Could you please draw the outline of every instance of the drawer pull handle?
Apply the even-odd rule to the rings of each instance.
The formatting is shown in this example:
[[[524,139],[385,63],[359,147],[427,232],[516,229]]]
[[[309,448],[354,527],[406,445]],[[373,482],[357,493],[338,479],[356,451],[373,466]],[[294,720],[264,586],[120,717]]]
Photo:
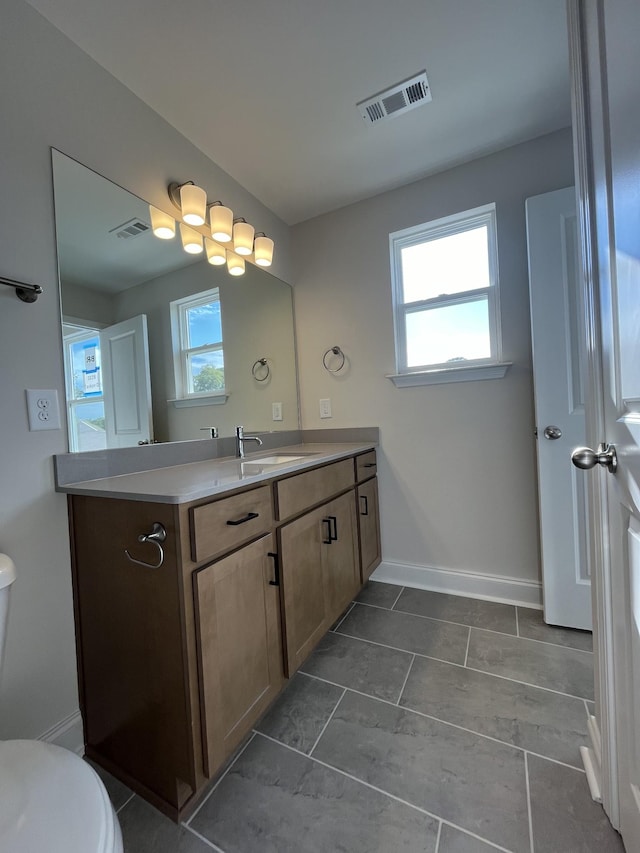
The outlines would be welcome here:
[[[363,511],[361,511],[361,515],[364,516],[368,516],[368,499],[366,495],[361,495],[360,498],[361,501],[364,501],[364,504]]]
[[[226,524],[232,526],[237,526],[259,517],[259,513],[250,512],[246,515],[241,518],[233,520],[227,520]]]
[[[269,585],[280,586],[280,570],[279,557],[277,553],[272,552],[268,552],[269,557],[273,558],[274,564],[274,579],[269,581]]]
[[[329,520],[333,525],[333,533],[330,532],[330,539],[333,541],[337,541],[338,537],[337,524],[337,520],[336,516],[328,516]]]
[[[154,564],[139,560],[131,556],[127,548],[124,553],[129,560],[134,563],[143,566],[147,568],[156,569],[161,567],[164,561],[164,552],[162,544],[166,539],[166,530],[162,524],[154,521],[151,534],[142,534],[138,536],[139,543],[149,543],[156,546],[159,552],[158,557],[158,562]]]
[[[331,522],[330,518],[323,518],[322,521],[323,524],[327,524],[328,533],[327,536],[328,538],[322,540],[323,544],[331,544],[333,541],[331,529]]]
[[[366,468],[378,467],[376,462],[370,462],[368,463],[364,463],[363,467]]]

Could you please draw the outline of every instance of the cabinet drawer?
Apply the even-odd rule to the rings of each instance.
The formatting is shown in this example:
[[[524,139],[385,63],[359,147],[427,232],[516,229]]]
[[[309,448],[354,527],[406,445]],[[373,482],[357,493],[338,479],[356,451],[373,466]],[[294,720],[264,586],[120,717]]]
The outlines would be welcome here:
[[[277,483],[277,494],[278,518],[282,520],[294,515],[349,488],[354,482],[353,462],[350,458],[329,465],[283,479]]]
[[[191,509],[191,551],[193,562],[199,562],[232,549],[270,529],[272,522],[272,511],[270,489],[267,485],[234,496],[220,499]]]
[[[375,450],[372,450],[355,457],[355,469],[356,481],[359,482],[370,478],[376,475],[377,471],[377,459]]]

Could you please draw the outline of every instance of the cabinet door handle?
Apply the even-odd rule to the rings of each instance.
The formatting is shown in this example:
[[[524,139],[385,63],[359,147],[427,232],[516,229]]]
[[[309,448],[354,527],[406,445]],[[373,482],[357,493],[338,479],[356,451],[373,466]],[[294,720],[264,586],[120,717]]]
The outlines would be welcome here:
[[[259,517],[259,514],[254,512],[248,512],[247,515],[241,518],[233,520],[227,520],[226,525],[236,526],[245,523],[251,520]]]
[[[333,541],[331,529],[331,522],[330,518],[322,518],[322,524],[327,524],[327,538],[322,540],[323,544],[331,544]]]
[[[330,537],[333,541],[337,541],[338,537],[337,524],[337,520],[336,516],[328,516],[329,520],[333,525],[333,533],[330,532]],[[330,529],[331,532],[331,526]]]
[[[363,511],[361,511],[361,515],[364,516],[368,516],[368,499],[366,495],[360,495],[360,500],[365,502],[364,503]]]
[[[376,467],[378,463],[372,462],[368,463],[364,463],[363,467],[368,468]]]
[[[273,558],[274,564],[274,579],[269,581],[269,585],[280,586],[280,571],[279,554],[272,552],[268,552],[269,557]]]

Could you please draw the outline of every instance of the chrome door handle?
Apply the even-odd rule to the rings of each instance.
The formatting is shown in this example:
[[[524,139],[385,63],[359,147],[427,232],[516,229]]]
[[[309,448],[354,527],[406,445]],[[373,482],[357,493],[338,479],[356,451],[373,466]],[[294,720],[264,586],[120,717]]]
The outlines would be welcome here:
[[[588,470],[592,468],[597,464],[607,467],[610,473],[615,473],[618,466],[617,454],[614,446],[605,443],[601,443],[596,451],[586,447],[580,447],[573,451],[571,458],[574,465],[579,468],[584,470]]]
[[[550,425],[545,428],[543,434],[546,439],[551,440],[556,440],[562,437],[562,431],[558,426]]]

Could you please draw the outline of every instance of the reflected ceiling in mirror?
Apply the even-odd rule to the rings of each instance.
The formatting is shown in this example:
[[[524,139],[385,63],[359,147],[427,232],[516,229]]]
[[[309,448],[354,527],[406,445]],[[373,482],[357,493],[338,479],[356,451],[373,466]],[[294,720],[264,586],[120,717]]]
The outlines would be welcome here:
[[[231,277],[225,267],[211,266],[204,255],[194,256],[183,252],[178,234],[173,240],[159,240],[151,232],[149,206],[142,200],[60,152],[53,150],[53,173],[68,414],[71,450],[87,450],[115,446],[131,446],[148,440],[171,441],[203,438],[215,426],[220,436],[232,435],[236,423],[260,431],[297,429],[299,424],[291,287],[248,262],[243,277]],[[224,364],[224,394],[218,389],[181,398],[178,340],[178,309],[170,304],[210,291],[217,294],[222,321],[222,348]],[[151,418],[145,417],[145,358],[148,365]],[[126,359],[135,355],[139,376]],[[197,359],[193,368],[196,376],[199,370]],[[129,329],[136,327],[139,338]]]

